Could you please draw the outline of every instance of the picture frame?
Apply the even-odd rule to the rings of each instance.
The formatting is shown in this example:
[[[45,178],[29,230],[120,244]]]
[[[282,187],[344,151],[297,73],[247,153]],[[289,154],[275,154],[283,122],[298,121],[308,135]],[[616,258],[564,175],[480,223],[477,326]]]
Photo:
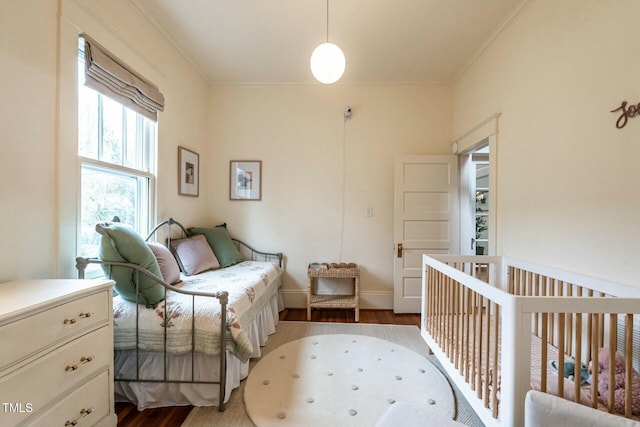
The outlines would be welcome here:
[[[195,197],[199,197],[199,154],[184,147],[178,146],[178,194]]]
[[[230,200],[234,200],[257,201],[261,200],[262,174],[262,161],[258,160],[230,160]]]

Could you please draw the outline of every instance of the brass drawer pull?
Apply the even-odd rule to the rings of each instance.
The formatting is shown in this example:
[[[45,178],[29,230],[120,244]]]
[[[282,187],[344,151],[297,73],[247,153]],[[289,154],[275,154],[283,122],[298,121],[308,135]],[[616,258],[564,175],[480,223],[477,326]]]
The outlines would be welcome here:
[[[93,356],[89,356],[85,357],[84,356],[80,359],[80,363],[83,364],[85,364],[91,362],[94,358]]]
[[[93,409],[94,408],[85,409],[83,408],[80,412],[80,414],[76,419],[72,420],[67,420],[64,425],[66,427],[73,426],[77,425],[80,419],[92,413]]]
[[[94,356],[86,356],[81,357],[79,364],[69,365],[68,364],[65,368],[66,373],[67,372],[71,372],[77,370],[79,367],[79,365],[83,365],[91,362],[94,360]]]
[[[78,316],[81,319],[86,319],[91,317],[92,315],[92,313],[88,312],[80,312]],[[66,320],[65,318],[63,324],[68,325],[75,324],[77,321],[77,319],[73,318],[67,318]]]

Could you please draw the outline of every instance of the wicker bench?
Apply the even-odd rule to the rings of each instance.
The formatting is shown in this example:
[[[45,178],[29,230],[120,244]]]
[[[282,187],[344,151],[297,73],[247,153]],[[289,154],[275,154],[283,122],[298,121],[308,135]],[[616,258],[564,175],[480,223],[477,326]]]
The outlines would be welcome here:
[[[307,319],[311,321],[311,308],[328,308],[351,309],[355,309],[355,321],[359,323],[359,287],[360,271],[356,264],[350,263],[331,264],[323,263],[313,263],[309,265],[308,272],[307,311]],[[352,295],[317,295],[314,291],[314,283],[316,278],[341,278],[354,280],[354,291]]]

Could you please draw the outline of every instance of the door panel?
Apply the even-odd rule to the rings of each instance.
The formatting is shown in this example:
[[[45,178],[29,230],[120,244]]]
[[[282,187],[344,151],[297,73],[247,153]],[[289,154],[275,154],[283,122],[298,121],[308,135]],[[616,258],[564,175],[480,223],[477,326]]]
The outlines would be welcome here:
[[[395,176],[394,234],[396,246],[394,268],[394,312],[399,313],[419,313],[421,300],[421,277],[422,255],[426,253],[457,253],[459,245],[458,177],[457,156],[403,156],[396,159]],[[401,243],[403,250],[398,250]]]
[[[441,164],[431,162],[431,163],[406,163],[403,170],[403,180],[407,190],[414,188],[417,190],[432,189],[437,189],[448,184],[449,164]]]
[[[421,293],[422,283],[421,278],[415,277],[405,277],[403,284],[403,294],[406,298],[410,298],[421,299]]]
[[[405,214],[438,213],[447,213],[450,202],[448,193],[441,193],[435,192],[431,193],[419,192],[404,192],[404,210]]]
[[[448,221],[444,220],[435,219],[433,220],[425,220],[421,221],[417,220],[406,220],[404,224],[404,232],[405,240],[408,241],[422,240],[435,242],[442,241],[448,242],[450,237]]]

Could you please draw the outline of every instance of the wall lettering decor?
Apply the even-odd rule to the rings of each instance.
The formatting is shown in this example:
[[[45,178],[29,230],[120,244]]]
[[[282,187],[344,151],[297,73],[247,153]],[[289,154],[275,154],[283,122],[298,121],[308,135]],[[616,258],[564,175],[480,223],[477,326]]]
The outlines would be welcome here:
[[[630,104],[629,105],[627,101],[623,101],[619,107],[611,111],[612,113],[619,112],[621,113],[616,122],[616,127],[621,130],[627,123],[629,118],[632,118],[636,116],[640,116],[640,103],[636,104]]]

